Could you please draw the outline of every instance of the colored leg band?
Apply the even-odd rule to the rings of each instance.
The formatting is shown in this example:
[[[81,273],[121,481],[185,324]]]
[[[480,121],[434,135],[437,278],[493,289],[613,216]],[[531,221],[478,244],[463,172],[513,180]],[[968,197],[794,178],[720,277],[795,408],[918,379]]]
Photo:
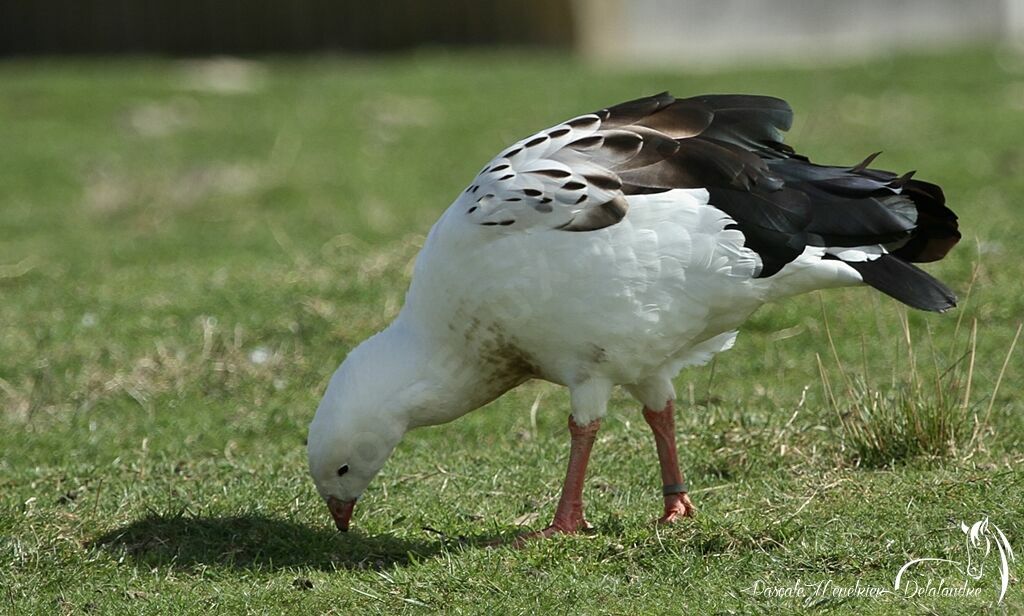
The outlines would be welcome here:
[[[688,491],[687,485],[684,483],[677,484],[671,484],[663,486],[663,495],[667,496],[675,494],[687,493]]]

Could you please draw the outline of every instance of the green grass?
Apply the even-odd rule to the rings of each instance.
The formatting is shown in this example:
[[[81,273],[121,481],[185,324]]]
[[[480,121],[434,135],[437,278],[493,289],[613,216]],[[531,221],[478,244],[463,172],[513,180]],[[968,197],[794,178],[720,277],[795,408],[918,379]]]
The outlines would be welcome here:
[[[427,54],[381,59],[272,60],[243,67],[158,61],[5,61],[0,67],[0,609],[12,613],[496,613],[757,613],[813,607],[839,613],[969,613],[993,608],[997,582],[991,562],[977,597],[766,598],[748,590],[761,583],[890,586],[899,567],[913,557],[964,558],[958,522],[989,516],[1024,553],[1024,414],[1019,354],[1010,358],[997,396],[991,396],[1024,309],[1024,144],[1024,61],[997,50],[978,50],[938,56],[883,59],[844,67],[692,73],[591,70],[561,56]],[[679,377],[681,456],[700,515],[674,528],[655,528],[660,502],[654,445],[634,403],[617,394],[594,453],[586,494],[595,534],[536,543],[520,550],[484,548],[486,541],[515,536],[517,519],[540,527],[552,513],[567,453],[565,391],[533,382],[451,425],[412,432],[362,500],[350,534],[336,534],[306,472],[304,432],[327,379],[349,349],[392,319],[401,304],[412,258],[430,225],[485,161],[512,140],[577,113],[666,88],[678,94],[737,91],[782,95],[798,110],[789,141],[816,160],[852,164],[883,148],[879,165],[941,183],[966,232],[961,246],[932,270],[970,300],[954,314],[908,314],[921,373],[962,372],[964,342],[978,323],[969,400],[938,411],[971,437],[977,415],[984,429],[955,448],[909,448],[863,445],[843,423],[858,407],[833,359],[837,357],[891,401],[910,375],[899,308],[867,289],[841,290],[763,308],[747,325],[733,351]],[[920,399],[862,425],[883,431],[937,401],[930,388],[919,388]],[[1019,558],[1002,610],[1024,611]],[[935,567],[932,575],[960,585],[964,575]],[[210,89],[210,75],[234,88]]]

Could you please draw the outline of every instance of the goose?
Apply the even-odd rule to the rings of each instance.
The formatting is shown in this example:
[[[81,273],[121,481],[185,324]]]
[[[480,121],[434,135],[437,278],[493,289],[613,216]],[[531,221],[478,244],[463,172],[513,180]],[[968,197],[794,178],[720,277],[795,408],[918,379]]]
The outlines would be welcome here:
[[[739,326],[762,304],[818,289],[865,284],[915,309],[942,312],[956,306],[955,293],[914,264],[942,259],[960,238],[956,216],[947,206],[940,186],[871,167],[877,153],[853,166],[820,166],[782,142],[794,114],[784,99],[751,95],[707,95],[678,99],[665,92],[575,117],[513,144],[488,163],[434,224],[418,256],[404,304],[393,323],[352,350],[332,376],[310,426],[307,440],[309,471],[339,530],[348,530],[356,503],[409,429],[447,423],[483,406],[532,378],[567,386],[570,396],[568,469],[551,525],[522,537],[537,538],[588,529],[583,502],[584,474],[613,389],[618,385],[636,399],[652,432],[662,481],[663,524],[695,514],[676,450],[673,378],[685,367],[701,365],[733,346]]]

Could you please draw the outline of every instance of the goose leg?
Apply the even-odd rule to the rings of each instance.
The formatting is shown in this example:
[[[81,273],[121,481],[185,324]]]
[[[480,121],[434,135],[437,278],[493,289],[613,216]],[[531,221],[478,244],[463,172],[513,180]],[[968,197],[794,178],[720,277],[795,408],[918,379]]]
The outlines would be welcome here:
[[[531,532],[520,536],[517,544],[529,539],[549,537],[557,533],[572,534],[591,527],[584,517],[582,494],[586,470],[592,448],[601,422],[600,418],[583,426],[578,425],[570,414],[569,421],[569,430],[571,438],[568,467],[561,496],[556,509],[553,522],[543,530]]]
[[[642,414],[653,432],[660,464],[664,498],[664,515],[657,521],[662,524],[673,522],[683,517],[693,517],[695,509],[687,493],[687,488],[678,464],[675,434],[674,409],[673,401],[669,400],[663,410],[657,411],[645,407]]]

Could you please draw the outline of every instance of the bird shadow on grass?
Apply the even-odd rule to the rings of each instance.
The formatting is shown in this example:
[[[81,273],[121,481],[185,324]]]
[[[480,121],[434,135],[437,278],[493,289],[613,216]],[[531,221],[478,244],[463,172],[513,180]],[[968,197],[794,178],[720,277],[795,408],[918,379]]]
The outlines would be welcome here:
[[[452,540],[434,535],[418,539],[365,535],[357,531],[342,533],[261,516],[203,517],[150,515],[145,518],[115,529],[97,538],[91,543],[93,547],[109,551],[150,567],[165,566],[186,570],[208,567],[225,567],[237,569],[274,570],[296,567],[308,567],[325,570],[348,569],[387,569],[405,566],[433,558],[449,549],[449,544],[484,545],[494,537],[463,538]]]

